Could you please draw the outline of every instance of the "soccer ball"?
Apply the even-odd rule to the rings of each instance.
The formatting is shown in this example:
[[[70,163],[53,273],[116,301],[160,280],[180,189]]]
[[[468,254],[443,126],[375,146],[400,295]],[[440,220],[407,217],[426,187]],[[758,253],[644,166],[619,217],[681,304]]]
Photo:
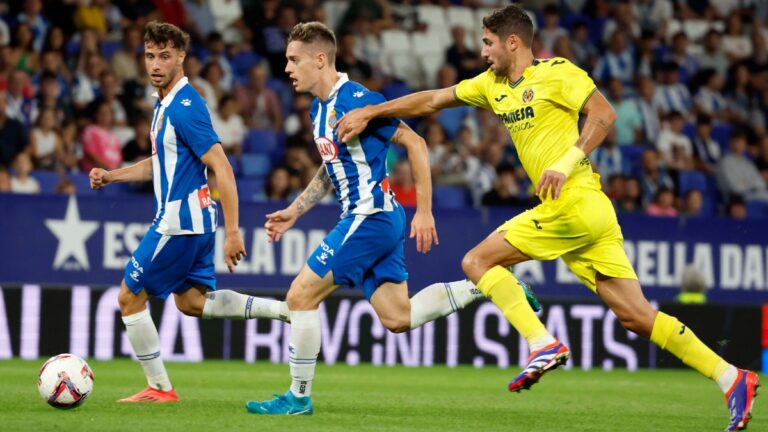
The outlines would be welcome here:
[[[44,363],[39,372],[37,384],[40,395],[48,404],[56,408],[65,409],[74,408],[83,404],[92,392],[94,383],[94,375],[86,361],[76,355],[65,353],[50,358]]]

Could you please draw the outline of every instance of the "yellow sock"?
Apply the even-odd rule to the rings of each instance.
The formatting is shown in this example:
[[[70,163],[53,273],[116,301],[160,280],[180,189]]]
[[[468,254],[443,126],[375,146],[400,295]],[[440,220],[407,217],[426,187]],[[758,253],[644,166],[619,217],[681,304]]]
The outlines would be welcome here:
[[[730,365],[699,340],[693,331],[673,317],[659,311],[652,328],[651,341],[657,345],[673,354],[680,359],[687,365],[710,379],[718,380]]]
[[[477,285],[478,289],[501,310],[503,314],[512,325],[530,344],[539,339],[548,335],[546,328],[535,314],[526,299],[523,291],[519,286],[519,282],[511,272],[500,266],[495,266],[489,270],[482,276]]]

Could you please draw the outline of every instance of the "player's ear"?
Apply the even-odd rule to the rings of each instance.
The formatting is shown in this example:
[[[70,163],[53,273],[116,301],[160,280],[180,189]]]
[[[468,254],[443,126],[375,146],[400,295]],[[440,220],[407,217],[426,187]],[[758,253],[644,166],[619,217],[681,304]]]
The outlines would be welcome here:
[[[179,52],[178,65],[181,66],[182,66],[183,63],[186,56],[186,52],[185,51],[181,51]]]
[[[318,69],[323,69],[327,63],[327,56],[324,52],[320,51],[316,54],[316,62]]]

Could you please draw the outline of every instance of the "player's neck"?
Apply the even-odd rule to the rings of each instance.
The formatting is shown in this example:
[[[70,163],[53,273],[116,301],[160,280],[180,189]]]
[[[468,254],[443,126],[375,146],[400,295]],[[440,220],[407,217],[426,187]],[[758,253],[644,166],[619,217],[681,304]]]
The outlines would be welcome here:
[[[315,87],[312,91],[312,95],[324,101],[328,99],[332,90],[339,80],[340,78],[335,68],[328,68],[327,70],[322,72],[318,81]]]
[[[515,82],[520,79],[524,72],[526,68],[532,65],[534,61],[534,57],[531,50],[526,50],[514,58],[510,67],[508,78],[509,82]]]
[[[164,87],[156,89],[158,90],[159,101],[162,101],[181,79],[185,76],[183,72],[178,74]]]

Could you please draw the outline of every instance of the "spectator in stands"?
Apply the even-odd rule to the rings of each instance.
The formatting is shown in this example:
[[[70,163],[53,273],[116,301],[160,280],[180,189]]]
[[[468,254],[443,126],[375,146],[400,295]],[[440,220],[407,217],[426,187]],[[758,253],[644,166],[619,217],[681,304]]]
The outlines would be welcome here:
[[[759,151],[757,156],[755,159],[756,166],[760,172],[767,185],[768,183],[768,135],[761,137]]]
[[[150,137],[151,121],[146,117],[138,117],[134,122],[133,126],[134,130],[134,138],[125,145],[122,150],[122,158],[124,163],[135,163],[152,156],[152,151]]]
[[[73,195],[77,194],[77,188],[75,184],[67,177],[63,177],[58,183],[53,191],[58,194]]]
[[[599,51],[589,38],[589,29],[587,25],[584,21],[577,21],[573,26],[570,37],[576,65],[577,64],[588,71],[593,69],[599,56]]]
[[[697,76],[697,80],[700,80],[702,85],[694,97],[694,106],[696,112],[705,114],[719,121],[725,121],[729,119],[731,115],[727,101],[722,93],[724,85],[723,77],[713,69],[705,69]]]
[[[69,99],[70,88],[73,77],[66,65],[61,54],[57,51],[50,50],[42,52],[41,59],[41,68],[40,72],[33,80],[35,85],[42,86],[43,77],[47,75],[52,75],[56,80],[59,85],[58,88],[59,92],[56,96],[63,98],[67,106],[72,102]],[[65,108],[69,110],[69,105]]]
[[[75,119],[68,119],[63,122],[61,129],[62,146],[59,153],[57,151],[57,170],[69,173],[78,171],[79,161],[83,154],[82,146],[78,138],[78,128]]]
[[[726,216],[733,219],[742,220],[746,219],[748,215],[746,204],[743,198],[739,196],[732,196],[728,201],[726,208]]]
[[[625,97],[624,85],[621,80],[613,78],[607,82],[608,91],[607,98],[613,106],[617,116],[613,129],[617,146],[631,145],[640,141],[642,134],[642,117],[638,111],[638,107],[635,101]]]
[[[634,72],[635,71],[633,55],[626,42],[626,35],[622,30],[617,30],[612,33],[608,46],[608,51],[600,57],[592,73],[592,75],[596,81],[602,84],[606,83],[612,78],[619,79],[626,85],[631,86]]]
[[[30,146],[30,151],[34,165],[37,169],[54,170],[56,165],[56,154],[61,151],[62,141],[57,129],[58,122],[55,110],[48,108],[44,108],[40,113],[36,122],[35,126],[31,129],[29,138]]]
[[[81,112],[92,102],[94,101],[99,93],[99,79],[105,68],[104,60],[99,53],[92,53],[87,56],[84,70],[78,70],[76,77],[72,96],[73,100],[73,104],[76,111]]]
[[[19,69],[11,73],[8,82],[8,88],[6,112],[8,116],[17,120],[23,124],[26,129],[32,124],[34,102],[33,101],[33,92],[28,75]]]
[[[11,193],[11,184],[10,175],[7,168],[0,166],[0,193]]]
[[[635,72],[636,76],[647,77],[651,77],[658,64],[657,52],[659,43],[659,39],[655,33],[644,30],[636,44],[635,55]]]
[[[639,213],[643,211],[642,198],[642,192],[640,183],[638,179],[634,177],[626,177],[624,183],[624,190],[617,202],[617,210],[622,213]]]
[[[675,175],[682,171],[693,170],[693,150],[691,140],[683,132],[685,125],[685,119],[681,113],[674,111],[667,115],[665,124],[656,142],[656,147],[661,158],[661,163],[670,171]]]
[[[283,202],[288,200],[292,192],[290,173],[286,167],[282,166],[274,167],[269,175],[265,188],[266,197],[268,201],[278,201]]]
[[[185,28],[189,31],[191,38],[198,43],[206,41],[210,34],[216,31],[215,22],[210,0],[184,0],[184,6],[187,13],[187,22]],[[238,7],[240,2],[230,2],[233,3],[238,3]]]
[[[712,137],[712,125],[711,118],[705,114],[697,115],[695,136],[692,140],[692,144],[694,153],[694,168],[709,175],[714,175],[716,171],[716,167],[721,157],[721,146]]]
[[[9,117],[6,115],[7,99],[7,94],[4,92],[0,92],[0,166],[9,167],[18,154],[26,150],[28,145],[28,137],[25,128],[19,121]]]
[[[562,27],[560,25],[560,11],[557,4],[549,3],[543,7],[543,26],[537,30],[537,32],[545,49],[551,52],[554,48],[555,42],[559,37],[568,35],[567,31]]]
[[[732,62],[745,59],[752,55],[752,47],[751,40],[745,35],[740,14],[734,10],[726,19],[726,27],[722,42],[723,50]]]
[[[32,45],[35,51],[40,52],[42,49],[50,23],[48,19],[42,13],[43,6],[41,0],[26,0],[24,3],[23,10],[17,17],[17,22],[27,24],[31,32],[33,40]]]
[[[96,1],[92,2],[79,2],[72,18],[78,30],[93,30],[99,36],[103,38],[107,35],[108,25],[103,5]]]
[[[242,154],[242,147],[243,141],[248,131],[246,127],[245,123],[239,113],[239,105],[236,99],[229,95],[224,95],[219,102],[219,112],[212,115],[212,124],[221,141],[222,146],[227,154],[239,156]]]
[[[617,145],[616,141],[617,129],[613,128],[608,134],[602,144],[589,154],[589,158],[594,169],[600,174],[603,185],[612,176],[618,174],[622,174],[623,170],[623,159],[622,154]]]
[[[641,167],[642,195],[643,203],[646,205],[651,202],[660,188],[665,187],[670,189],[674,189],[674,184],[672,179],[669,175],[664,167],[659,165],[659,157],[658,152],[654,149],[648,149],[642,154]]]
[[[111,57],[111,67],[120,82],[136,79],[139,75],[139,67],[138,62],[142,61],[141,54],[143,51],[143,43],[141,29],[136,26],[129,26],[124,30],[122,47]]]
[[[410,164],[407,160],[399,160],[394,166],[391,177],[391,188],[395,195],[399,203],[406,207],[416,207],[417,201],[417,195],[415,186],[412,175]]]
[[[473,117],[477,110],[475,108],[465,105],[445,109],[435,114],[446,135],[448,140],[452,140],[456,138],[462,126],[471,125],[474,127],[474,122]],[[437,84],[439,88],[446,88],[451,87],[457,84],[457,71],[451,66],[447,64],[441,67],[438,71]]]
[[[33,75],[36,73],[39,65],[39,59],[38,54],[35,50],[34,45],[34,37],[30,26],[25,23],[18,23],[13,32],[13,36],[11,40],[11,45],[10,60],[17,70]]]
[[[731,116],[730,120],[743,126],[749,124],[753,118],[763,118],[760,108],[759,92],[753,86],[751,80],[750,72],[745,62],[738,62],[733,65],[728,73],[729,79],[726,87],[725,94]]]
[[[555,41],[553,49],[553,57],[562,57],[567,59],[575,63],[575,57],[569,36],[559,36]]]
[[[215,63],[219,65],[222,76],[218,79],[218,83],[224,91],[229,92],[231,91],[234,83],[234,78],[232,65],[226,56],[226,47],[221,33],[215,32],[208,35],[207,46],[209,50],[209,55],[207,59],[205,59],[206,66],[203,71],[202,74],[205,79],[206,73],[205,71],[208,65]],[[219,99],[222,95],[218,95]]]
[[[458,81],[474,77],[480,73],[485,65],[477,54],[476,50],[470,49],[466,44],[466,29],[462,26],[458,25],[451,28],[451,35],[452,43],[446,51],[445,56],[446,63],[456,69]]]
[[[628,42],[640,38],[641,30],[640,25],[633,15],[632,11],[631,2],[624,0],[622,1],[614,2],[612,9],[612,16],[606,22],[603,28],[603,42],[607,44],[612,39],[612,35],[617,31],[622,32]]]
[[[57,52],[63,59],[67,52],[66,39],[63,28],[59,26],[53,26],[48,31],[42,48],[42,52],[51,51]]]
[[[25,152],[17,154],[13,166],[15,173],[11,178],[11,192],[15,193],[32,194],[40,193],[40,186],[38,182],[35,178],[30,176],[33,167],[29,155]]]
[[[650,77],[640,76],[638,79],[637,89],[638,95],[633,101],[635,103],[641,125],[639,142],[644,143],[655,143],[661,128],[658,112],[654,106],[653,99],[655,91],[655,87],[653,81]]]
[[[118,97],[119,89],[116,74],[106,68],[101,73],[99,77],[99,95],[89,107],[90,110],[102,103],[108,104],[113,114],[113,121],[115,126],[126,126],[128,123],[127,113],[122,103]]]
[[[661,84],[656,87],[653,98],[653,105],[657,112],[664,115],[668,114],[674,110],[682,114],[687,115],[691,106],[691,97],[688,88],[679,81],[679,68],[677,64],[673,62],[666,62],[661,67]]]
[[[307,94],[298,94],[293,101],[293,109],[284,122],[284,131],[289,137],[298,136],[293,138],[301,142],[313,142],[313,128],[309,112],[312,100]]]
[[[683,199],[682,208],[681,214],[687,217],[698,217],[702,216],[703,208],[703,195],[701,190],[697,189],[689,189],[686,193]]]
[[[700,67],[703,69],[714,69],[722,78],[726,75],[730,62],[722,47],[722,34],[717,30],[712,27],[707,33],[704,39],[704,49],[696,57]]]
[[[684,84],[688,82],[698,70],[699,66],[696,60],[688,51],[688,37],[684,31],[680,31],[673,36],[671,48],[670,52],[665,56],[664,61],[674,63],[678,66],[679,76],[679,81]]]
[[[378,34],[382,30],[397,26],[392,17],[391,8],[388,1],[376,0],[351,0],[347,9],[340,21],[339,28],[343,29],[347,28],[360,17],[367,19],[371,22],[374,32]]]
[[[209,62],[201,69],[201,77],[211,89],[212,93],[212,100],[209,100],[206,96],[206,102],[210,111],[218,111],[218,101],[228,92],[222,84],[224,73],[219,63],[217,62]]]
[[[201,95],[205,100],[209,111],[214,112],[218,109],[218,100],[213,87],[210,83],[201,76],[201,73],[203,66],[198,57],[189,53],[185,58],[184,65],[185,74],[189,82]]]
[[[366,87],[375,91],[382,87],[377,77],[375,77],[371,65],[361,59],[356,57],[355,51],[356,37],[352,34],[347,32],[340,34],[337,46],[336,66],[338,71],[347,73],[350,80],[362,83]]]
[[[285,50],[287,43],[287,37],[290,31],[297,22],[295,7],[289,4],[280,1],[274,20],[266,23],[261,29],[261,36],[262,46],[259,47],[259,52],[263,54],[267,59],[270,67],[270,75],[282,79],[287,79],[284,70],[286,65]]]
[[[631,3],[633,15],[638,21],[642,30],[657,34],[661,37],[665,37],[667,33],[668,24],[673,18],[674,8],[671,0],[641,0],[632,2]]]
[[[656,192],[653,200],[647,209],[647,214],[651,216],[660,217],[678,217],[678,212],[675,206],[675,196],[671,189],[667,187],[660,187]]]
[[[283,121],[282,110],[279,99],[275,91],[267,86],[268,74],[268,69],[266,63],[262,62],[251,67],[246,85],[237,85],[235,88],[235,94],[242,116],[249,128],[270,128],[276,130],[281,130]]]
[[[122,146],[120,140],[112,131],[113,123],[113,118],[111,109],[108,103],[102,102],[96,108],[93,119],[93,123],[85,127],[82,134],[83,156],[80,162],[80,167],[83,172],[90,172],[91,169],[97,167],[109,170],[113,170],[119,168],[122,163]]]
[[[614,204],[614,207],[616,207],[618,202],[623,196],[624,192],[624,188],[625,176],[621,174],[612,174],[608,179],[603,188],[604,193],[609,197]]]
[[[496,180],[492,189],[483,195],[482,200],[482,205],[487,206],[525,206],[529,204],[529,200],[520,198],[521,194],[520,187],[515,176],[515,168],[509,165],[500,165],[497,169],[497,173]]]
[[[718,184],[723,194],[728,197],[736,195],[740,196],[748,200],[763,200],[768,201],[768,188],[760,173],[753,162],[747,158],[744,154],[747,148],[747,139],[745,134],[741,131],[737,131],[732,134],[730,141],[729,152],[724,155],[717,167]]]

